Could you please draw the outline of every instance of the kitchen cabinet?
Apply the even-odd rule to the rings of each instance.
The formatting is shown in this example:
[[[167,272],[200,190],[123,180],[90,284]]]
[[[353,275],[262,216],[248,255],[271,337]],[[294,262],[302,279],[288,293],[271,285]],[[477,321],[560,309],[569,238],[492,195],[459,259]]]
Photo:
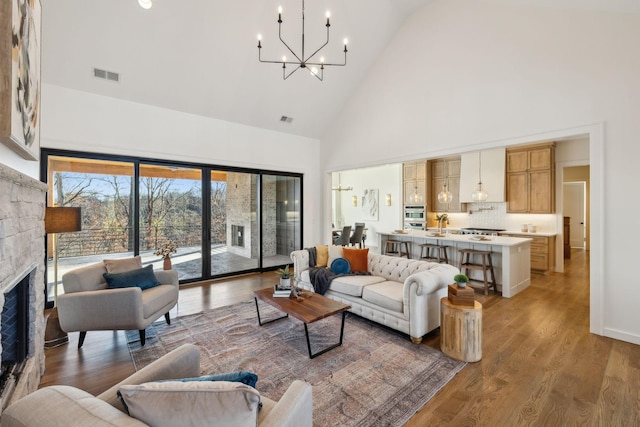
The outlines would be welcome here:
[[[555,213],[555,142],[542,144],[510,148],[506,150],[506,165],[507,213]]]
[[[430,202],[429,203],[429,211],[436,212],[462,212],[462,206],[460,202],[460,184],[461,162],[460,156],[429,160],[427,163],[428,167],[429,189]],[[442,190],[444,183],[448,183],[448,190],[452,195],[452,201],[447,204],[439,202],[437,196]]]
[[[482,150],[480,159],[479,152],[462,153],[461,158],[460,189],[460,199],[462,203],[474,203],[471,196],[477,186],[480,172],[483,188],[488,194],[488,198],[486,202],[505,202],[505,148],[496,148],[498,149]],[[481,162],[481,170],[478,170]]]
[[[427,197],[426,176],[426,162],[423,160],[419,161],[403,163],[403,199],[405,205],[426,204]],[[416,189],[422,201],[417,202],[412,198],[415,193]]]
[[[547,273],[554,270],[555,264],[555,235],[551,236],[535,236],[529,233],[528,234],[508,233],[500,233],[500,236],[517,237],[523,237],[532,238],[531,247],[531,258],[530,267],[533,272],[543,273]]]

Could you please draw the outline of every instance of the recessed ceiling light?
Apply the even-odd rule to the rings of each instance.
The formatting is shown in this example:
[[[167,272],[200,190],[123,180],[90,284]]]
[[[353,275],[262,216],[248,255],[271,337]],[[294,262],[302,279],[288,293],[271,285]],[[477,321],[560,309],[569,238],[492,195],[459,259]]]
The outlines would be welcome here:
[[[152,6],[152,1],[150,0],[138,0],[139,5],[144,9],[150,9]]]

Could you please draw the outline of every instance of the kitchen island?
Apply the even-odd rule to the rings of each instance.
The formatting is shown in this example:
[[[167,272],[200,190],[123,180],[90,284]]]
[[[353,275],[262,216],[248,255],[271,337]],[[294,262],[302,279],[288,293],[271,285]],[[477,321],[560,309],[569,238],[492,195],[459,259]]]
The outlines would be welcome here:
[[[502,292],[502,296],[509,298],[527,288],[530,284],[531,248],[531,238],[450,234],[439,234],[434,230],[425,231],[419,230],[409,230],[399,233],[394,231],[386,232],[378,232],[380,249],[384,252],[385,242],[390,239],[408,242],[411,259],[420,259],[420,245],[424,243],[436,244],[447,248],[449,264],[459,267],[460,263],[458,251],[462,249],[471,249],[487,251],[491,252],[498,290]],[[470,271],[469,277],[476,280],[482,280],[480,271]]]

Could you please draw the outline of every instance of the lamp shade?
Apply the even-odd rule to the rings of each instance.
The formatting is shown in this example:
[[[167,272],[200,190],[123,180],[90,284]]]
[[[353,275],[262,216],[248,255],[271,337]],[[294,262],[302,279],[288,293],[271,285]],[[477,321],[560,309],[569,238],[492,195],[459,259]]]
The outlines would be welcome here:
[[[81,231],[81,207],[47,207],[45,214],[45,230],[46,234],[53,233],[72,232]]]

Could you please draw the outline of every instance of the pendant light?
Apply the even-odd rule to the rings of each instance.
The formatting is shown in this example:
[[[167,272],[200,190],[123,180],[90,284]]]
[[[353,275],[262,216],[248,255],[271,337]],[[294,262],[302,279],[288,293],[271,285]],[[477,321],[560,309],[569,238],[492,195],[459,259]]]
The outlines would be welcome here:
[[[479,181],[476,190],[472,193],[471,197],[474,202],[482,202],[486,201],[488,197],[488,193],[484,190],[482,186],[481,173],[481,152],[479,152]]]
[[[413,203],[422,203],[423,199],[421,195],[418,192],[418,186],[414,187],[414,194],[410,196],[410,201]]]
[[[448,191],[448,173],[447,162],[445,161],[446,180],[445,181],[442,187],[442,191],[437,195],[437,198],[440,203],[449,204],[452,200],[452,196],[451,192]]]

